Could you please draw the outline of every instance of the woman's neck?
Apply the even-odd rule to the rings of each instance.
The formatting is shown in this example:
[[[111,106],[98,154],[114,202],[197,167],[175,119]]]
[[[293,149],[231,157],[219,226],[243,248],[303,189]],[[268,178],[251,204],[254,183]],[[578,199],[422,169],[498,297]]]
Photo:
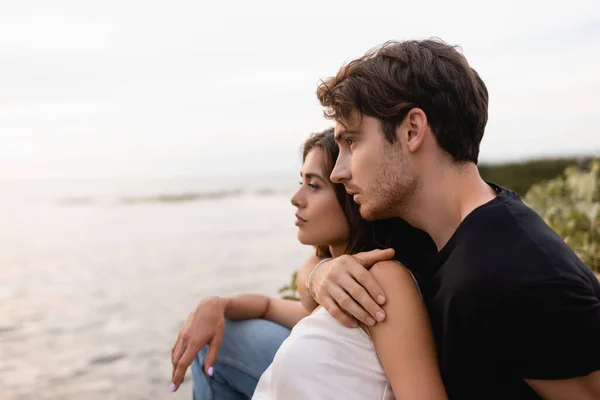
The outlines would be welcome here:
[[[344,254],[348,245],[347,243],[341,243],[343,244],[330,245],[329,248],[332,258],[335,258],[340,256]]]

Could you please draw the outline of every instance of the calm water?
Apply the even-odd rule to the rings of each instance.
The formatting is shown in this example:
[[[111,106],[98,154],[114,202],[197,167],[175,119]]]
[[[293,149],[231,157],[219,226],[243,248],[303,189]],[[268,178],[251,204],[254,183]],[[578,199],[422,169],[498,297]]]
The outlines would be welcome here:
[[[170,394],[170,350],[182,323],[199,299],[206,295],[251,292],[274,294],[311,251],[296,241],[293,211],[288,199],[295,189],[295,178],[219,180],[93,181],[0,183],[0,399],[191,399],[191,376],[177,394]]]

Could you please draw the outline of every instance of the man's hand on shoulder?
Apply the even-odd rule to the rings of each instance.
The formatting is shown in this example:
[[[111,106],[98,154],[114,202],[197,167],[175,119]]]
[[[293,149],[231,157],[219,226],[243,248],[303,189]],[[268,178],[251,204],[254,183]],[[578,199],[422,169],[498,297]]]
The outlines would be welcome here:
[[[386,249],[359,253],[352,255],[345,255],[326,261],[319,265],[312,275],[312,279],[308,282],[317,302],[324,307],[341,324],[348,327],[358,327],[357,320],[372,326],[378,321],[384,321],[385,313],[381,307],[385,302],[385,294],[377,282],[367,268],[378,262],[391,259],[394,255],[394,249]]]

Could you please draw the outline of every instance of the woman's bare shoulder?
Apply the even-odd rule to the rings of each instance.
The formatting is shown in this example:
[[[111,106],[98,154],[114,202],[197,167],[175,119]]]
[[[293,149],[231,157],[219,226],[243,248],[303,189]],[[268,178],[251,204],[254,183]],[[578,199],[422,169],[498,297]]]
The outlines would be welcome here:
[[[404,265],[396,261],[389,260],[378,262],[372,266],[370,270],[375,278],[386,292],[386,287],[400,288],[413,287],[418,289],[418,287],[414,277],[410,271]]]

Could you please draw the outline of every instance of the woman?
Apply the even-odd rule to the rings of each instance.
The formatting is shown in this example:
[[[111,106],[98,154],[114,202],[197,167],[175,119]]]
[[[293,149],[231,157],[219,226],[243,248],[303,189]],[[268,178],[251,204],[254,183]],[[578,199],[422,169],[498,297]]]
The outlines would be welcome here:
[[[227,299],[207,298],[199,307],[206,312],[205,323],[216,327],[211,338],[197,338],[208,343],[208,353],[218,351],[226,318],[230,320],[266,319],[282,326],[281,336],[285,336],[285,327],[292,330],[275,355],[273,361],[261,377],[252,398],[258,400],[328,399],[332,398],[359,399],[414,399],[445,399],[446,395],[438,369],[434,345],[426,310],[414,279],[408,270],[393,260],[376,263],[372,268],[373,274],[388,297],[385,307],[387,317],[385,321],[371,327],[347,328],[340,325],[321,306],[309,315],[300,302],[290,301],[256,295],[245,295]],[[304,244],[315,246],[318,257],[336,257],[382,247],[375,237],[371,224],[361,218],[356,205],[341,185],[335,185],[328,179],[337,157],[338,151],[331,129],[312,136],[304,145],[301,187],[291,200],[297,211],[298,240]],[[204,364],[205,381],[195,383],[194,398],[247,398],[248,394],[228,390],[227,382],[213,382],[213,365]],[[184,356],[184,346],[178,341],[173,351],[174,362]],[[205,360],[214,360],[217,354],[207,354]],[[192,368],[201,368],[197,359]],[[257,332],[256,341],[262,340],[261,335]]]

